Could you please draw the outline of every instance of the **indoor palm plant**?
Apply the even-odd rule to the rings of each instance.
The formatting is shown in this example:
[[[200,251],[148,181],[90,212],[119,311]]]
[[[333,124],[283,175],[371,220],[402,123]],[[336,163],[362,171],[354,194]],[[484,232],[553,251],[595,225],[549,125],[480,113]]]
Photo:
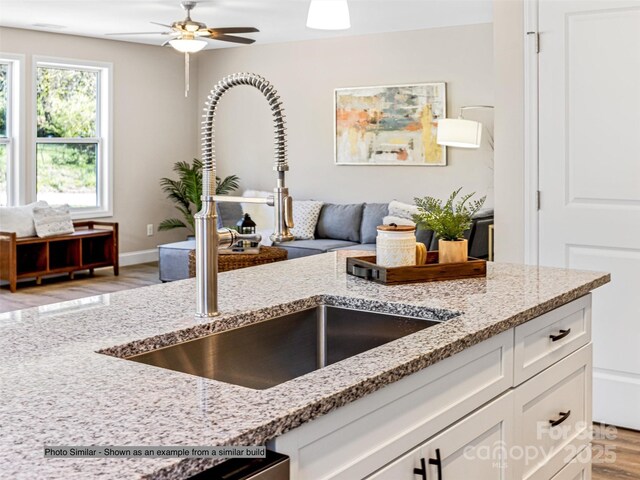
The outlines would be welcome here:
[[[480,209],[485,202],[486,196],[474,201],[469,201],[475,192],[464,195],[456,202],[456,198],[462,189],[461,187],[450,195],[445,203],[433,197],[415,198],[414,200],[419,212],[412,217],[419,227],[432,230],[439,240],[439,263],[466,262],[468,255],[468,248],[467,241],[464,237],[464,232],[472,226],[472,218]]]
[[[187,228],[193,235],[194,229],[194,214],[201,210],[202,204],[202,161],[194,158],[191,164],[185,161],[176,162],[172,170],[178,174],[178,180],[165,177],[159,181],[168,198],[175,202],[177,210],[182,214],[182,218],[170,218],[162,221],[159,225],[159,230],[170,230],[176,228]],[[239,187],[239,177],[231,175],[221,179],[216,176],[216,195],[226,195]]]

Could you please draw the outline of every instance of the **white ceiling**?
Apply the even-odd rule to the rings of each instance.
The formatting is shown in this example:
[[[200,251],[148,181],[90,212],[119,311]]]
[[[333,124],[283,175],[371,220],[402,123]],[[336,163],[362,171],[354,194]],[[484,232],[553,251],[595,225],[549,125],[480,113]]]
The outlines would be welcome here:
[[[305,27],[309,0],[200,0],[192,13],[192,20],[206,23],[209,27],[256,26],[261,32],[245,35],[255,38],[258,44],[304,40],[337,36],[355,35],[492,22],[492,0],[349,0],[352,28],[346,31],[335,31],[331,32],[312,30]],[[159,45],[167,38],[159,35],[105,36],[107,32],[160,32],[164,28],[151,25],[150,21],[168,24],[185,17],[178,0],[0,0],[0,25],[4,26]],[[211,42],[210,48],[235,46],[225,42]]]

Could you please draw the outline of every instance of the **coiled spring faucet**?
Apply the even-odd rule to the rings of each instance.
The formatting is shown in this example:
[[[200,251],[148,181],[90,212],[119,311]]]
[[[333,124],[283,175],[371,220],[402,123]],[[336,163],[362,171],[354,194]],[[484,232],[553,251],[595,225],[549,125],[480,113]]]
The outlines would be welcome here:
[[[261,76],[250,73],[237,73],[223,78],[212,89],[205,107],[202,125],[203,190],[202,201],[202,210],[195,215],[196,253],[197,317],[210,317],[218,315],[217,299],[218,295],[218,248],[231,246],[239,240],[261,241],[260,235],[241,235],[230,229],[217,229],[216,201],[227,202],[262,203],[275,207],[274,224],[274,232],[270,237],[273,242],[282,242],[294,240],[290,230],[293,226],[293,211],[292,200],[285,185],[285,173],[288,169],[286,146],[286,133],[285,118],[281,101],[274,87]],[[216,166],[214,132],[216,110],[221,97],[231,88],[240,85],[253,86],[262,92],[269,103],[273,117],[275,140],[275,160],[273,168],[277,175],[277,183],[272,196],[265,198],[251,198],[227,196],[216,196]]]

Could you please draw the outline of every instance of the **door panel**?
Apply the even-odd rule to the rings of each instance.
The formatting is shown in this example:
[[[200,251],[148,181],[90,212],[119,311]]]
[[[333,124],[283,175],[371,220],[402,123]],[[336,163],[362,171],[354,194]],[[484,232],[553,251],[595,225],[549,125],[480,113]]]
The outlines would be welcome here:
[[[593,301],[594,383],[597,421],[614,421],[627,427],[640,428],[640,413],[631,401],[640,391],[640,253],[640,0],[621,0],[569,1],[539,0],[540,53],[539,58],[539,172],[541,195],[539,257],[542,265],[612,272],[612,282],[595,293]],[[621,409],[602,403],[607,396],[598,380],[598,369],[605,371],[625,373],[617,377],[625,383],[624,390],[632,393]]]

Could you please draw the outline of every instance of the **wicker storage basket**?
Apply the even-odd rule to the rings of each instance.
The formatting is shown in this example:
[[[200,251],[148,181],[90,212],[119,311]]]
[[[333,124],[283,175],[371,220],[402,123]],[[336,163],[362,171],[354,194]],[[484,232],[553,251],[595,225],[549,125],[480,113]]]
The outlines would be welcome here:
[[[288,259],[288,252],[284,249],[276,247],[261,246],[259,254],[244,254],[222,255],[218,255],[218,271],[222,272],[276,262]],[[189,253],[189,277],[195,277],[195,249]]]

